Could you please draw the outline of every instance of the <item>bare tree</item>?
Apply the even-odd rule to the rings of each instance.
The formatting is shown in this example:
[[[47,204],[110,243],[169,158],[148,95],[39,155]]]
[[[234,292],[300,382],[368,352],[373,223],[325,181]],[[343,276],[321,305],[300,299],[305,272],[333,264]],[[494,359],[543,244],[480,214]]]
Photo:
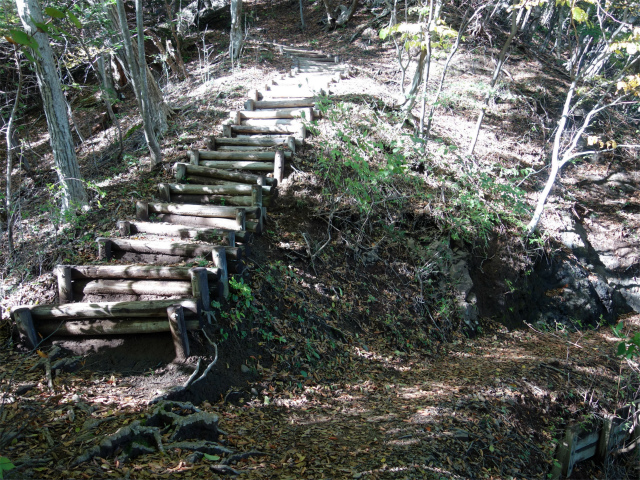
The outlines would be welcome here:
[[[56,169],[62,193],[62,208],[66,210],[83,206],[87,204],[87,195],[81,177],[66,109],[66,104],[52,50],[46,33],[36,27],[35,23],[44,23],[42,12],[37,0],[16,0],[18,13],[26,33],[36,41],[38,50],[32,49],[32,55],[35,61],[36,75],[47,121]]]
[[[623,146],[616,144],[614,140],[600,141],[597,135],[590,135],[595,140],[584,142],[584,136],[588,134],[594,120],[604,111],[627,104],[638,105],[632,97],[639,94],[637,85],[639,76],[629,75],[640,58],[640,39],[629,33],[631,29],[626,17],[622,21],[614,20],[615,4],[609,4],[603,7],[599,4],[595,14],[601,31],[583,43],[575,42],[571,47],[577,50],[576,61],[573,65],[572,82],[567,92],[562,111],[555,134],[551,155],[550,173],[544,188],[538,199],[535,211],[526,229],[526,233],[530,235],[535,231],[543,213],[546,200],[557,178],[559,171],[568,163],[583,156],[596,154],[603,149],[612,150]],[[606,64],[618,49],[627,51],[626,61],[621,66],[619,58],[613,68],[616,75],[596,80],[592,79],[592,70],[588,67],[595,64]],[[600,49],[587,67],[582,67],[594,37],[605,39],[606,49]],[[578,107],[585,109],[586,114],[582,117],[582,121],[569,128],[569,119]],[[618,26],[612,33],[607,32],[608,24]],[[585,144],[594,146],[590,149],[580,151]],[[574,11],[569,11],[571,21],[579,21],[573,18]],[[638,148],[640,145],[625,145],[630,148]],[[628,16],[628,9],[623,9],[624,16]],[[626,34],[626,39],[621,34]]]

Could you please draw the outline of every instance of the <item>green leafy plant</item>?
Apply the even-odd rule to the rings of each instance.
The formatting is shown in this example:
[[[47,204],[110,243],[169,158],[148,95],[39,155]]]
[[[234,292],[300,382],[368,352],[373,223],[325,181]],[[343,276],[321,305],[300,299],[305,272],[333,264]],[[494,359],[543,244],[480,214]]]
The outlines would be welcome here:
[[[4,472],[11,470],[15,468],[15,465],[11,462],[9,458],[2,456],[0,456],[0,479],[4,479]]]
[[[636,332],[632,335],[627,335],[623,333],[623,329],[624,325],[622,321],[612,328],[615,335],[622,340],[618,345],[617,351],[617,355],[629,359],[636,357],[640,357],[640,332]]]

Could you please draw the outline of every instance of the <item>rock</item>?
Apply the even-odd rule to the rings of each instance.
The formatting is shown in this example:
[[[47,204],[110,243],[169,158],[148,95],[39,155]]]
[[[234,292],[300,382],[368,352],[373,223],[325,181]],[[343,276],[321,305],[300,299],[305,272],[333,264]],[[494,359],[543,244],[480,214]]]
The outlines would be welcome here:
[[[245,374],[250,373],[250,369],[247,365],[243,364],[242,364],[240,368],[241,372]]]

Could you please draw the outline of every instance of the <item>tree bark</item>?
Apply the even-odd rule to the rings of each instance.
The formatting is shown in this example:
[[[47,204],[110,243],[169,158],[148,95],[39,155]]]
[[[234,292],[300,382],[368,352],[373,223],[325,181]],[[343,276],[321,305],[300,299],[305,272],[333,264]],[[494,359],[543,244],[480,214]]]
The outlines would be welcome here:
[[[14,46],[14,55],[19,77],[16,93],[16,97],[6,127],[7,160],[6,175],[6,197],[5,201],[7,220],[7,234],[9,254],[12,254],[14,249],[13,240],[13,224],[14,216],[13,211],[11,182],[12,176],[14,150],[15,146],[13,140],[13,127],[22,92],[23,78],[22,70],[20,65],[17,47]]]
[[[158,141],[153,126],[150,109],[149,89],[147,75],[147,68],[144,50],[144,29],[142,0],[135,0],[138,47],[138,76],[140,80],[140,103],[146,139],[150,152],[150,162],[149,169],[153,170],[162,162],[162,155]],[[121,18],[122,27],[127,27],[126,20],[126,16],[124,22]],[[122,0],[117,3],[123,6]],[[129,66],[135,68],[134,64]],[[122,10],[124,14],[124,6]]]
[[[242,0],[231,0],[231,20],[230,42],[229,51],[232,62],[239,58],[242,50],[243,43],[242,20]]]
[[[87,205],[87,195],[81,177],[66,110],[66,103],[61,87],[59,75],[47,35],[36,27],[34,23],[44,23],[43,17],[38,0],[16,0],[17,9],[26,33],[33,37],[38,45],[38,51],[31,51],[34,57],[38,84],[42,98],[50,136],[50,143],[53,151],[54,161],[63,196],[62,209],[67,210]]]
[[[172,110],[164,101],[163,95],[156,82],[149,68],[145,65],[144,69],[139,68],[138,53],[138,46],[130,40],[131,54],[127,53],[127,42],[125,42],[125,54],[121,56],[123,61],[129,68],[134,91],[139,102],[138,89],[133,82],[134,70],[140,78],[140,72],[146,71],[149,94],[149,109],[153,131],[157,135],[162,135],[168,128],[167,117],[172,114]],[[122,11],[123,17],[115,6],[107,7],[107,13],[111,22],[116,30],[122,33],[123,37],[126,35],[131,39],[131,35],[126,20],[126,13]],[[124,17],[124,23],[120,20]]]

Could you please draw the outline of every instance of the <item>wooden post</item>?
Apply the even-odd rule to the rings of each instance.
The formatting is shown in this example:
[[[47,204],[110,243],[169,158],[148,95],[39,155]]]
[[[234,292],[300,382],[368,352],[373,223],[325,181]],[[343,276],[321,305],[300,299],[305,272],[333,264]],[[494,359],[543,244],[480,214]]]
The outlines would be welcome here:
[[[251,202],[252,206],[256,206],[261,207],[263,206],[262,201],[262,186],[258,185],[252,185],[251,192]]]
[[[257,185],[262,186],[266,186],[267,184],[267,177],[263,175],[261,175],[257,180]]]
[[[164,183],[157,184],[159,197],[162,201],[168,202],[171,202],[171,193],[169,185]]]
[[[223,284],[223,297],[226,299],[229,295],[229,289],[228,274],[226,252],[224,247],[214,247],[212,250],[212,259],[215,266],[221,270],[220,278],[219,283]]]
[[[295,138],[292,136],[288,136],[290,137],[287,137],[286,143],[290,150],[294,153],[295,153],[296,149],[296,145]]]
[[[126,221],[118,221],[117,224],[119,231],[120,236],[123,237],[127,237],[131,235],[131,226],[130,222]]]
[[[98,256],[100,260],[105,260],[109,261],[112,257],[112,243],[110,239],[106,238],[97,238],[96,240],[98,244]]]
[[[71,267],[64,265],[58,265],[56,268],[56,272],[58,285],[59,303],[61,304],[68,303],[72,303],[73,301],[72,278]]]
[[[240,111],[230,111],[229,116],[230,121],[233,125],[237,125],[241,124],[241,116]]]
[[[232,136],[232,130],[231,125],[223,125],[223,136],[231,138]]]
[[[260,96],[258,90],[254,89],[248,91],[248,98],[254,101],[258,101]]]
[[[304,125],[300,125],[297,133],[298,137],[303,141],[305,140],[306,136],[306,129]]]
[[[174,166],[175,170],[175,177],[177,181],[184,181],[187,175],[186,172],[186,164],[182,163],[178,163]]]
[[[193,150],[193,149],[189,151],[189,156],[190,164],[193,165],[199,165],[199,151],[197,150]]]
[[[226,235],[227,246],[231,247],[235,247],[236,245],[236,232],[232,231],[228,231]]]
[[[20,308],[13,310],[12,314],[17,326],[19,332],[24,338],[27,344],[30,349],[35,349],[39,342],[39,338],[35,329],[31,312],[29,308]]]
[[[209,136],[211,137],[208,137],[206,144],[208,150],[215,151],[216,149],[216,141],[214,136]]]
[[[239,230],[244,231],[246,230],[246,210],[243,208],[239,209],[236,215],[236,220]]]
[[[254,111],[255,109],[255,102],[253,99],[249,99],[245,102],[244,106],[245,110],[250,111]]]
[[[208,273],[206,268],[202,267],[195,267],[190,270],[193,297],[203,300],[202,301],[204,311],[209,311],[211,308],[208,283]]]
[[[274,164],[274,177],[277,181],[279,186],[283,180],[284,170],[285,156],[281,150],[277,150],[275,153]]]
[[[189,345],[187,333],[187,328],[185,322],[184,311],[181,305],[174,305],[167,307],[167,315],[169,323],[169,326],[173,339],[174,346],[176,354],[176,359],[181,360],[185,360],[189,355]]]
[[[148,204],[147,202],[137,201],[136,204],[136,217],[138,220],[145,221],[149,221],[149,211]]]

